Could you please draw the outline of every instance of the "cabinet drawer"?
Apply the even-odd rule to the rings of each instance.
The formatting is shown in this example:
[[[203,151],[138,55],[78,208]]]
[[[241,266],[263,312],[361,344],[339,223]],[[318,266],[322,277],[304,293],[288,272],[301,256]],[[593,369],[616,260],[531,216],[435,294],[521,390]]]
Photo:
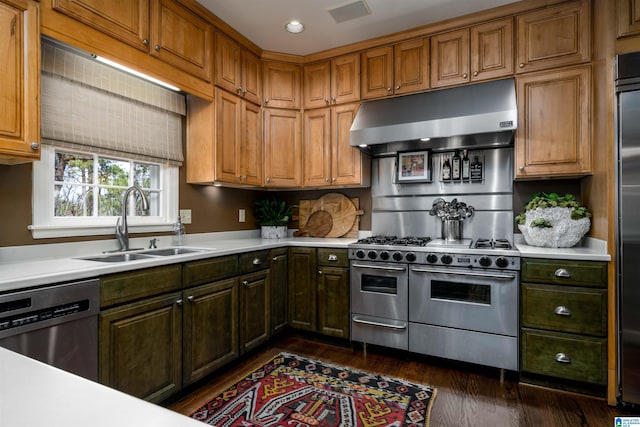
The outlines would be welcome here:
[[[348,252],[346,249],[325,248],[317,248],[317,265],[322,266],[349,267]]]
[[[101,307],[104,307],[180,289],[181,287],[181,265],[172,265],[135,271],[110,275],[101,278]]]
[[[607,352],[607,339],[580,336],[576,335],[539,331],[523,328],[521,332],[521,367],[522,371],[595,384],[606,384]]]
[[[238,275],[238,257],[234,255],[226,256],[213,258],[185,263],[183,269],[183,287],[186,288],[193,285],[209,283]]]
[[[524,284],[522,288],[522,325],[536,328],[583,334],[606,336],[607,318],[607,299],[606,290],[546,285],[534,285]]]
[[[566,284],[590,287],[607,287],[607,265],[605,262],[585,261],[577,261],[529,258],[523,258],[521,262],[521,278],[522,282],[532,282],[556,284]]]
[[[268,249],[263,251],[258,251],[241,254],[239,257],[240,274],[244,274],[252,272],[269,268],[269,253]]]

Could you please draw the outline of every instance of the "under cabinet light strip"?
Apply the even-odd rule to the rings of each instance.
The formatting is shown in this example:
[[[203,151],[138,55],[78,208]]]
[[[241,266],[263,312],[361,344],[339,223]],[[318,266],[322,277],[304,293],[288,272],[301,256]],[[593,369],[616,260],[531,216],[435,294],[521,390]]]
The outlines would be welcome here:
[[[177,87],[145,74],[137,71],[115,62],[97,55],[92,55],[93,58],[100,62],[120,70],[136,76],[169,89],[180,93],[180,89]]]

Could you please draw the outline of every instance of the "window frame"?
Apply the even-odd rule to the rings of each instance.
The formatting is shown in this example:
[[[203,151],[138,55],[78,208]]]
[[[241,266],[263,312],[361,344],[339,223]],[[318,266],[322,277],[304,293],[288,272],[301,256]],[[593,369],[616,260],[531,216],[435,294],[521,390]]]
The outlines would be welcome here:
[[[157,164],[160,168],[159,174],[161,195],[159,208],[160,216],[128,216],[127,221],[130,233],[164,232],[171,231],[177,218],[179,198],[179,167],[174,165],[106,155],[85,150],[68,149],[44,144],[41,151],[41,160],[33,163],[32,207],[32,224],[28,227],[34,239],[48,238],[114,234],[117,216],[85,217],[54,217],[54,191],[55,187],[54,176],[55,150],[93,155],[100,157],[115,158],[125,161]]]

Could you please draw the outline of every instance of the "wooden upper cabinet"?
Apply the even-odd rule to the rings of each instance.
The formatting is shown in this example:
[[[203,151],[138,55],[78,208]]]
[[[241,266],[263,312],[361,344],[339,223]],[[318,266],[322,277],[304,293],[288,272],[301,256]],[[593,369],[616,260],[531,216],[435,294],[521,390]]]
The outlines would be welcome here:
[[[525,72],[587,62],[591,60],[591,31],[590,4],[589,0],[578,0],[517,16],[517,72]]]
[[[304,100],[303,105],[305,109],[324,107],[331,105],[352,102],[360,100],[360,54],[350,54],[338,57],[331,60],[317,63],[308,64],[303,67],[303,76]]]
[[[636,0],[618,0],[618,37],[622,37],[640,34],[640,1]]]
[[[144,51],[179,69],[208,82],[212,82],[213,27],[194,12],[177,2],[170,0],[133,0],[129,1],[79,0],[52,0],[53,9],[69,16],[137,49]]]
[[[577,176],[589,174],[591,170],[591,69],[588,65],[581,67],[540,72],[519,76],[517,80],[518,122],[515,145],[515,177],[521,179],[543,177]]]
[[[185,7],[172,0],[153,0],[151,10],[152,47],[151,54],[179,68],[207,81],[212,81],[213,27],[206,21]]]
[[[264,71],[264,106],[270,107],[300,109],[301,104],[301,66],[291,63],[272,61],[267,61],[263,63]]]
[[[220,33],[216,33],[215,54],[215,84],[248,100],[257,104],[261,104],[262,86],[262,71],[260,58],[244,49],[237,43],[228,37]]]
[[[462,29],[435,35],[431,37],[431,86],[435,88],[460,84],[469,82],[469,28]]]
[[[513,40],[514,40],[513,25],[513,19],[510,17],[503,19],[489,22],[475,26],[470,28],[470,42],[471,81],[476,81],[512,75],[514,71]]]
[[[150,25],[150,0],[122,0],[116,1],[94,0],[52,0],[53,9],[86,24],[138,49],[145,51],[149,51]]]
[[[40,159],[40,105],[39,101],[40,83],[40,40],[39,3],[31,0],[22,0],[7,2],[0,0],[0,67],[0,127],[0,163],[14,163]]]
[[[330,185],[331,169],[331,158],[332,154],[331,145],[331,108],[324,108],[322,109],[314,109],[304,112],[304,180],[303,185],[306,187],[318,187]]]
[[[265,187],[300,187],[302,183],[302,166],[301,115],[298,110],[272,109],[268,108],[264,110],[265,142],[264,146],[265,154]]]
[[[362,53],[362,99],[377,98],[397,94],[402,94],[423,91],[429,88],[429,43],[428,38],[424,38],[400,43],[393,46],[386,46],[369,50]]]

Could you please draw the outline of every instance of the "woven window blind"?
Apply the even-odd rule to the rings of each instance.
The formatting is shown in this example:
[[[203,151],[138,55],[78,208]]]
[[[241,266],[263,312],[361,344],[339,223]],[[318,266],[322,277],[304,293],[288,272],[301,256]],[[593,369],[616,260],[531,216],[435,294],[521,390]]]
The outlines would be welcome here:
[[[183,138],[183,117],[186,113],[186,103],[183,95],[164,88],[98,62],[91,58],[48,39],[42,39],[41,107],[41,130],[42,142],[59,147],[90,151],[105,155],[181,165],[183,160],[182,144]]]

